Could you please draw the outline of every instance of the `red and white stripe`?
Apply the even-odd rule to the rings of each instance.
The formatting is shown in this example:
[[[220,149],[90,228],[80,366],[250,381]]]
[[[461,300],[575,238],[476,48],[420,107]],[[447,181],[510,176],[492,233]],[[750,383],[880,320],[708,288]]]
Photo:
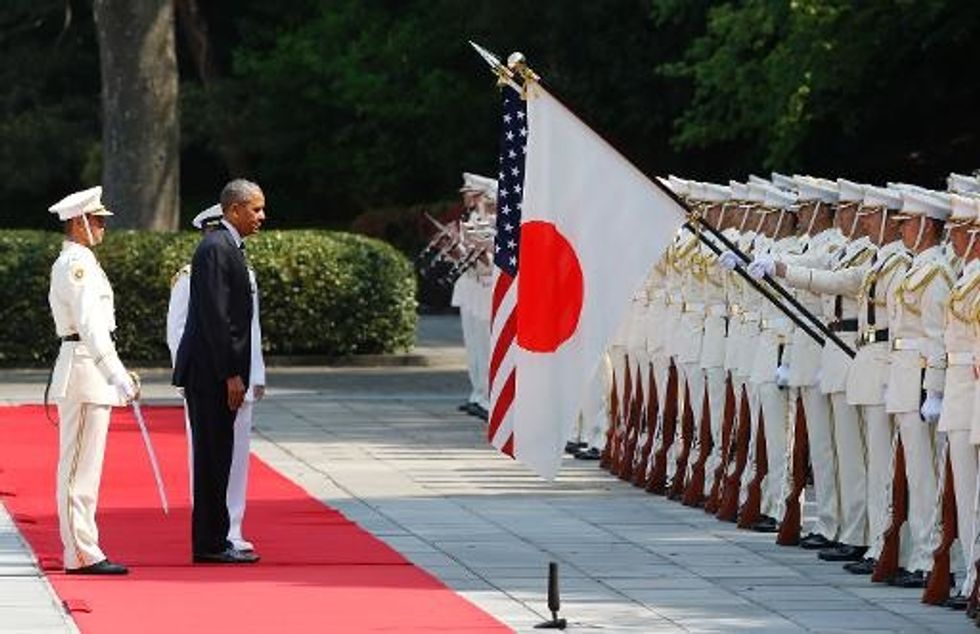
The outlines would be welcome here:
[[[513,406],[516,384],[515,344],[517,321],[517,277],[512,277],[506,272],[495,266],[491,321],[491,352],[489,376],[490,413],[488,431],[488,440],[495,448],[514,458],[514,417]]]

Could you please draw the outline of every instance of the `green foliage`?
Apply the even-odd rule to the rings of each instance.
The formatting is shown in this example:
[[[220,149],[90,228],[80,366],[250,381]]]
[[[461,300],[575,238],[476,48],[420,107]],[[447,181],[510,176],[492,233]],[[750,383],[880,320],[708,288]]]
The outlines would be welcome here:
[[[264,232],[249,241],[248,258],[256,271],[260,292],[263,347],[267,354],[313,354],[330,356],[395,352],[412,346],[416,319],[414,273],[408,261],[391,246],[376,240],[351,234],[320,231]],[[97,254],[112,283],[116,300],[117,340],[121,356],[127,364],[158,363],[168,359],[165,338],[166,316],[172,275],[190,260],[199,237],[193,233],[168,234],[110,231],[104,244],[97,248]],[[54,358],[56,343],[47,298],[50,268],[60,249],[61,237],[53,233],[22,230],[0,232],[0,272],[7,282],[0,289],[0,365],[44,365]]]

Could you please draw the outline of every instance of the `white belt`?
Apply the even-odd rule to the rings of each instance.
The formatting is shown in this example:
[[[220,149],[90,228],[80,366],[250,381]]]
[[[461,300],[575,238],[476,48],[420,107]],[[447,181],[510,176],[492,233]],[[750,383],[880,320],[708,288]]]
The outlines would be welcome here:
[[[762,319],[760,325],[760,330],[781,329],[785,329],[789,327],[789,322],[786,318],[776,317],[778,318],[766,319]]]
[[[717,304],[706,307],[706,312],[708,316],[719,317],[724,317],[728,315],[728,308],[723,304]]]
[[[916,351],[920,349],[921,342],[922,340],[918,338],[896,338],[892,340],[892,351]]]
[[[700,303],[695,303],[683,302],[683,312],[688,313],[704,313],[704,304]]]
[[[975,356],[973,352],[950,352],[946,354],[947,366],[969,366],[974,364]]]

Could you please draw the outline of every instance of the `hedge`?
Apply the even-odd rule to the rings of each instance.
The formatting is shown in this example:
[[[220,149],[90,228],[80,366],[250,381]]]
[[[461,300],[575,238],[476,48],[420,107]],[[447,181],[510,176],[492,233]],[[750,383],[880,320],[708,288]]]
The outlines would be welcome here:
[[[247,256],[256,273],[260,290],[263,345],[266,354],[335,356],[398,352],[413,345],[416,320],[415,281],[413,268],[406,258],[385,242],[353,234],[312,230],[263,232],[248,241]],[[95,251],[114,288],[118,347],[125,364],[155,364],[169,361],[165,338],[166,315],[172,275],[189,261],[199,237],[194,233],[169,234],[112,230]],[[59,253],[62,238],[58,233],[24,230],[0,230],[0,342],[0,366],[42,366],[50,364],[58,349],[47,299],[50,268]]]

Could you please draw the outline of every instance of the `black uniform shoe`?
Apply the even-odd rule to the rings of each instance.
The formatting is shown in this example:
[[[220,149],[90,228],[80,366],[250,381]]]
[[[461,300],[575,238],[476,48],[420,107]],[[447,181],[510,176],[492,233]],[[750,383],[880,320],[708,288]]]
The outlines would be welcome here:
[[[78,568],[66,569],[66,574],[73,575],[124,575],[128,574],[128,569],[124,566],[120,564],[110,562],[107,558],[94,564]]]
[[[564,450],[566,454],[574,455],[579,451],[588,448],[588,443],[580,441],[567,441]]]
[[[968,598],[962,594],[958,594],[951,597],[945,601],[942,605],[953,610],[960,611],[965,611],[968,603]]]
[[[251,551],[242,551],[229,547],[223,551],[216,553],[197,553],[193,555],[193,563],[199,563],[228,564],[251,564],[259,561],[259,556]]]
[[[776,519],[766,515],[762,515],[759,520],[752,524],[750,528],[755,532],[772,533],[778,532],[779,528],[778,523]]]
[[[889,581],[889,585],[906,588],[924,588],[926,584],[926,573],[920,569],[915,571],[906,571],[898,574]]]
[[[457,407],[457,410],[461,412],[469,413],[469,410],[471,403],[467,402],[464,402]]]
[[[472,406],[469,413],[473,416],[481,419],[485,421],[489,419],[489,412],[484,408],[478,404],[472,404]]]
[[[872,558],[866,558],[859,561],[846,564],[843,567],[844,570],[852,574],[869,575],[873,573],[874,569],[877,564],[877,560]]]
[[[839,545],[838,543],[829,539],[822,534],[814,533],[810,533],[800,540],[799,546],[806,550],[820,550],[834,547]]]
[[[844,544],[840,544],[835,547],[821,550],[817,557],[823,561],[838,562],[858,562],[862,560],[864,555],[867,551],[867,547],[861,546],[855,546]]]
[[[601,453],[599,449],[595,447],[590,447],[590,448],[579,450],[574,454],[574,458],[578,460],[585,460],[590,461],[599,460],[601,457]]]

